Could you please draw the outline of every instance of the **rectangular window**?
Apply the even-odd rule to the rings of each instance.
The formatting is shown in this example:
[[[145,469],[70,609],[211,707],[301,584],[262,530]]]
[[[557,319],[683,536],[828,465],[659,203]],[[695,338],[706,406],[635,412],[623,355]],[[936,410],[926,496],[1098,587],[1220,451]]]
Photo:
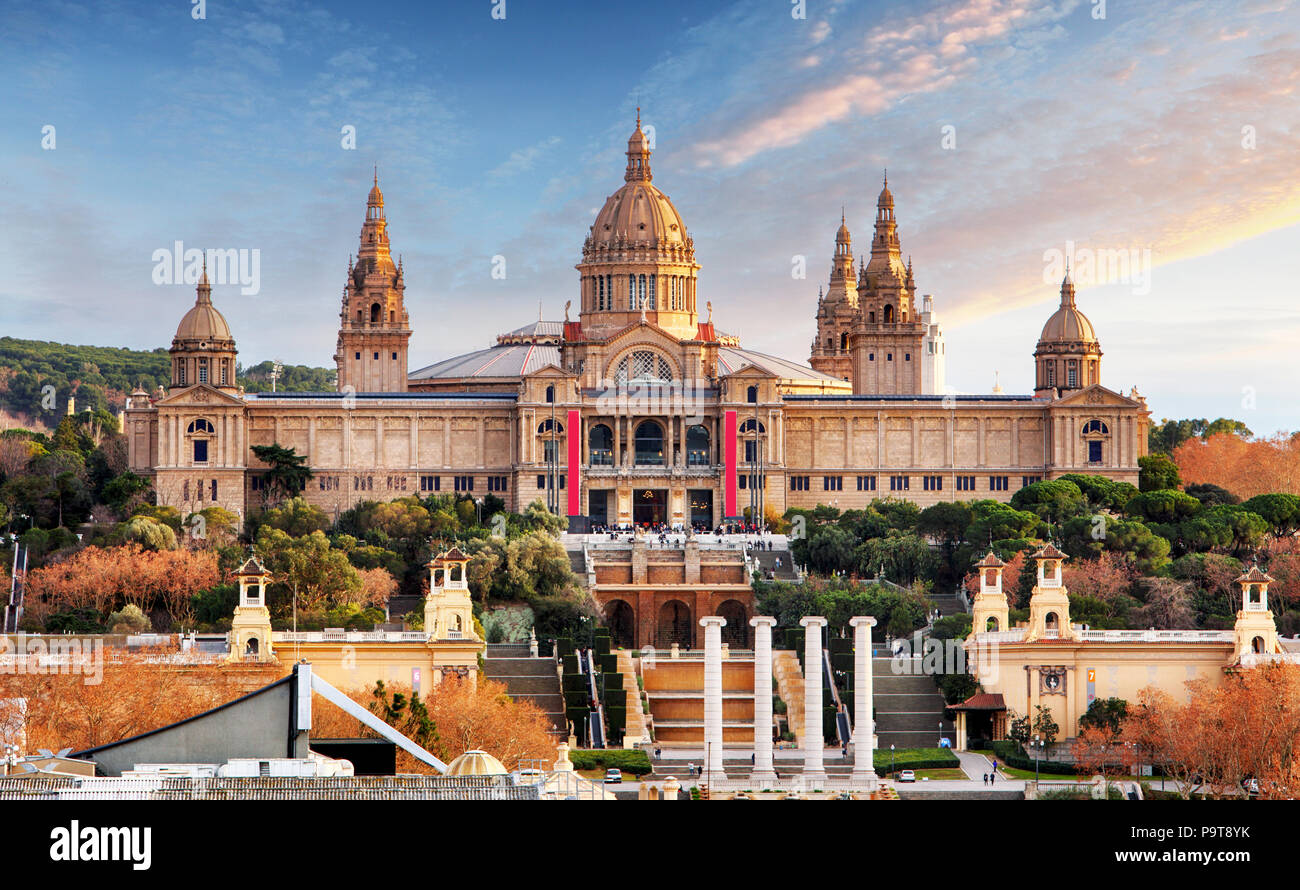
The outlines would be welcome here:
[[[738,488],[743,490],[747,488],[747,481],[749,477],[746,475],[739,475],[738,478]]]
[[[923,476],[923,489],[927,491],[937,491],[942,490],[943,477],[934,475]]]
[[[959,475],[955,477],[955,483],[957,491],[975,491],[975,476],[967,476]]]
[[[911,362],[910,361],[910,353],[906,353],[905,356],[905,361]]]
[[[877,488],[877,481],[875,476],[857,476],[857,487],[859,491],[875,491]]]
[[[538,474],[537,479],[537,488],[540,490],[544,490],[546,486],[546,476],[543,474]]]
[[[454,481],[455,491],[460,492],[472,492],[474,489],[474,476],[455,476]]]
[[[250,490],[255,491],[261,491],[265,489],[265,480],[263,476],[259,475],[254,475],[250,477]]]
[[[1102,462],[1102,441],[1088,441],[1088,458],[1089,462],[1094,464]]]
[[[810,476],[791,476],[790,479],[791,490],[798,491],[805,491],[809,490]]]
[[[749,463],[754,463],[757,459],[757,443],[753,440],[745,440],[744,457],[744,462]]]
[[[890,491],[904,491],[910,489],[910,477],[903,475],[895,475],[890,477]]]
[[[397,352],[392,352],[391,355],[392,360],[395,361],[397,360]]]
[[[823,490],[830,491],[838,491],[842,490],[842,477],[834,476],[823,477]]]
[[[429,475],[420,475],[420,491],[438,491],[439,487],[440,477]]]
[[[1032,484],[1042,481],[1042,476],[1022,476],[1022,487],[1027,487]]]
[[[887,361],[892,362],[893,358],[892,351],[891,353],[887,353]]]
[[[360,353],[359,351],[355,353],[355,358],[356,360],[360,360]]]
[[[210,483],[210,500],[214,502],[218,499],[218,483],[216,479],[212,479]]]
[[[1005,476],[989,476],[989,491],[1004,491],[1008,490],[1009,477]]]
[[[1076,360],[1069,360],[1067,375],[1068,379],[1068,388],[1077,388],[1078,384],[1078,369]]]
[[[199,439],[194,441],[194,463],[206,463],[208,459],[208,441]]]
[[[207,383],[209,379],[208,374],[208,368],[206,360],[201,359],[199,363],[198,374],[200,384],[201,383]]]

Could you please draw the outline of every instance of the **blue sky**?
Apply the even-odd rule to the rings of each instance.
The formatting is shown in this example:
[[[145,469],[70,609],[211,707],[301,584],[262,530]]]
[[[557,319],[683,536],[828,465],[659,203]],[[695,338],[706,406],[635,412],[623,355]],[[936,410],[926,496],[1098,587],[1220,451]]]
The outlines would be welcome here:
[[[194,289],[152,283],[153,251],[173,245],[261,250],[261,293],[244,297],[234,285],[213,291],[237,338],[241,359],[330,365],[348,254],[355,251],[373,163],[379,163],[394,249],[405,257],[413,368],[481,345],[543,312],[555,319],[578,293],[574,264],[597,207],[622,183],[623,153],[638,102],[655,133],[654,182],[673,198],[696,242],[702,298],[714,302],[716,322],[754,348],[805,361],[842,204],[857,247],[866,245],[882,167],[889,167],[904,252],[914,258],[919,291],[933,294],[948,334],[949,382],[962,391],[1028,390],[1037,333],[1058,299],[1044,252],[1066,248],[1150,253],[1149,281],[1079,281],[1079,304],[1096,325],[1104,352],[1102,383],[1148,396],[1154,416],[1238,416],[1259,433],[1300,427],[1292,394],[1300,335],[1300,11],[1292,1],[1108,3],[1101,19],[1097,0],[959,0],[889,3],[809,2],[800,20],[789,2],[619,4],[507,0],[505,20],[492,19],[493,2],[346,4],[209,0],[204,21],[193,20],[188,3],[0,4],[0,181],[7,199],[0,203],[0,334],[145,349],[167,345]],[[340,147],[342,126],[356,126],[357,150]],[[492,256],[506,257],[507,278],[492,279]],[[56,149],[41,149],[44,125],[56,127]],[[807,278],[791,277],[793,257],[807,257]]]

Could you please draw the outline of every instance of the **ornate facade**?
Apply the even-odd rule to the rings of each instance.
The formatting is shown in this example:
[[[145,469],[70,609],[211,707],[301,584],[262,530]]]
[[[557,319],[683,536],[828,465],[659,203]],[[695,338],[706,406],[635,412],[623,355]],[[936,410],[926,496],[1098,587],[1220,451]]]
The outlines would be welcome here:
[[[1061,306],[1043,330],[1034,355],[1037,388],[1033,394],[942,395],[942,361],[925,372],[926,357],[943,354],[943,339],[927,297],[918,312],[914,272],[903,262],[889,186],[880,192],[870,256],[855,271],[849,232],[843,221],[837,234],[829,287],[817,305],[818,336],[809,366],[750,350],[715,325],[711,301],[700,312],[695,245],[675,204],[652,182],[651,152],[639,122],[628,143],[624,184],[607,199],[581,246],[576,320],[538,321],[501,335],[494,346],[408,371],[403,266],[392,261],[383,197],[376,180],[368,198],[357,259],[348,268],[335,355],[339,392],[247,394],[233,386],[235,342],[204,281],[173,342],[173,379],[167,393],[132,393],[126,420],[132,469],[152,479],[159,501],[190,512],[217,504],[242,516],[261,505],[263,471],[250,446],[277,443],[307,456],[314,475],[305,496],[334,515],[360,501],[445,492],[499,496],[514,510],[540,499],[570,518],[573,525],[648,523],[712,526],[752,509],[833,504],[845,510],[890,495],[927,503],[991,497],[1002,500],[1032,481],[1074,472],[1097,473],[1136,483],[1150,418],[1143,399],[1101,386],[1099,344],[1066,279]]]

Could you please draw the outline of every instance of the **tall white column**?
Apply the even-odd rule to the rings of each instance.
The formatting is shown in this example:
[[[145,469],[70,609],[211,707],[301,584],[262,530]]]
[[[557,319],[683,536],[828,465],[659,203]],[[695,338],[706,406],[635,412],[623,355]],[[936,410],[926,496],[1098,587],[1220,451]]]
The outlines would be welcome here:
[[[755,617],[748,622],[755,629],[754,692],[754,767],[751,779],[755,789],[772,786],[777,780],[773,760],[772,726],[773,716],[773,704],[772,685],[773,681],[771,644],[773,627],[777,621],[770,617]]]
[[[849,622],[855,632],[854,716],[853,739],[854,764],[853,775],[856,780],[874,781],[876,777],[873,764],[874,734],[872,652],[872,629],[877,623],[877,618],[869,617],[853,617]]]
[[[804,743],[805,755],[804,776],[811,788],[818,787],[818,783],[824,784],[826,777],[823,760],[824,744],[822,725],[823,692],[822,687],[822,629],[829,622],[823,617],[808,616],[801,619],[800,624],[805,630],[804,684],[805,688],[805,734]]]
[[[727,621],[719,616],[708,616],[700,619],[700,624],[705,630],[704,689],[704,735],[706,762],[706,781],[726,779],[723,767],[721,630]]]

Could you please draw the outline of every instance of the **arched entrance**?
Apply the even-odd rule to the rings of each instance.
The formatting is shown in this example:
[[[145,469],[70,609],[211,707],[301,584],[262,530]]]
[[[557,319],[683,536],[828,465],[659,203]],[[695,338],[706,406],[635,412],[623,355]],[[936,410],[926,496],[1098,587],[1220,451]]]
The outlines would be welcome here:
[[[633,521],[637,526],[654,525],[666,522],[668,517],[667,510],[667,494],[666,490],[650,489],[635,489],[633,500]]]
[[[1265,642],[1262,636],[1257,636],[1253,638],[1251,645],[1252,652],[1258,654],[1263,654],[1265,651]]]
[[[659,611],[656,629],[655,648],[668,649],[674,642],[685,649],[692,645],[693,635],[693,627],[690,608],[681,600],[670,600],[662,605]]]
[[[986,624],[985,631],[990,632],[995,632],[999,631],[998,620],[995,616],[991,616],[987,619]]]
[[[635,647],[635,617],[634,610],[625,600],[615,599],[606,603],[604,610],[606,623],[610,631],[611,642],[613,646],[630,649]]]
[[[721,631],[721,640],[731,648],[742,649],[749,649],[748,618],[747,613],[743,604],[736,600],[726,600],[719,606],[717,612],[726,622]]]

